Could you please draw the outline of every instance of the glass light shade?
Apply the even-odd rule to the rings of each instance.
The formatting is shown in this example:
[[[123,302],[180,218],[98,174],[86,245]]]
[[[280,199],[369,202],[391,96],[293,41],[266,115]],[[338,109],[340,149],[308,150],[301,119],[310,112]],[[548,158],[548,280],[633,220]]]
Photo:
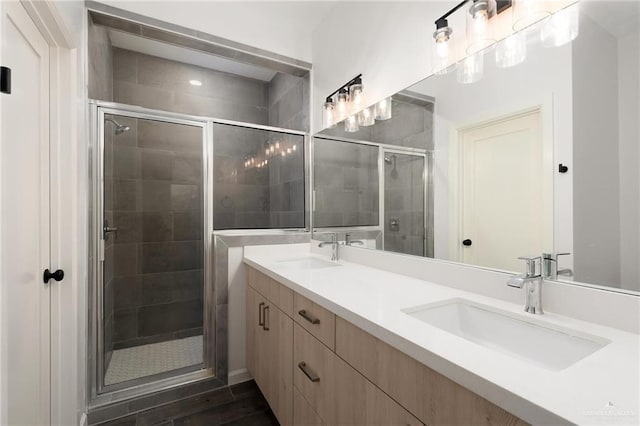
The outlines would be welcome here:
[[[349,100],[347,92],[339,92],[337,96],[336,109],[335,107],[336,115],[336,122],[341,120],[345,118],[347,114],[348,110],[348,104]]]
[[[353,106],[353,110],[359,110],[362,106],[364,102],[363,85],[359,83],[355,83],[349,87],[349,99]]]
[[[495,51],[495,57],[497,66],[502,68],[511,67],[520,64],[525,60],[527,51],[527,41],[526,32],[517,32],[506,38],[497,44]]]
[[[344,123],[346,132],[355,132],[359,131],[359,129],[358,118],[356,114],[353,114],[345,119]]]
[[[323,106],[323,128],[331,128],[336,126],[335,106],[335,102],[325,102]]]
[[[358,122],[359,126],[370,126],[375,124],[375,113],[374,108],[375,107],[371,106],[362,110],[358,113]]]
[[[483,51],[467,57],[460,62],[457,69],[457,82],[464,84],[470,84],[479,81],[483,75],[483,60],[484,56]]]
[[[515,0],[512,7],[513,19],[512,27],[514,31],[519,31],[529,27],[547,17],[551,14],[547,9],[547,2],[542,0]]]
[[[558,47],[570,42],[576,38],[579,33],[579,9],[578,2],[553,14],[548,20],[543,23],[541,32],[543,45],[546,47]]]
[[[495,4],[489,0],[474,0],[470,7],[467,16],[467,53],[472,54],[480,51],[492,45],[496,41],[493,36],[492,25],[491,27],[490,19],[495,12]]]
[[[444,27],[436,30],[433,35],[434,39],[434,43],[432,53],[433,53],[432,57],[433,71],[436,74],[445,74],[455,69],[455,63],[451,64],[452,59],[454,56],[452,51],[453,45],[450,37],[453,31],[450,27]]]
[[[375,109],[375,120],[386,120],[392,118],[392,97],[387,98],[383,99],[377,103],[376,102]]]

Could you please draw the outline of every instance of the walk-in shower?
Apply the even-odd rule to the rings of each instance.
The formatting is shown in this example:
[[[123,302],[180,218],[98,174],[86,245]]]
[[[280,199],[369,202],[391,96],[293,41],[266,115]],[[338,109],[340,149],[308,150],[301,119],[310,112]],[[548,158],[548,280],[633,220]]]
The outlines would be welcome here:
[[[308,202],[306,197],[305,132],[161,111],[115,103],[91,101],[91,112],[94,125],[91,219],[92,271],[90,326],[92,399],[97,402],[121,399],[203,379],[214,379],[218,386],[227,382],[227,281],[214,281],[213,230],[238,229],[303,229],[308,226]]]

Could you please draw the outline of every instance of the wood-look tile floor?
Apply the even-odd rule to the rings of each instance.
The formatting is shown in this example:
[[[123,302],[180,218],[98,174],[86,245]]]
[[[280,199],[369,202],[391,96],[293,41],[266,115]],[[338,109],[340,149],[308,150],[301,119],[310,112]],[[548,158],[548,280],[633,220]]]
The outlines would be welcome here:
[[[106,426],[214,426],[242,426],[265,426],[278,425],[278,422],[254,381],[251,381],[199,395],[144,411],[136,414],[100,424]]]

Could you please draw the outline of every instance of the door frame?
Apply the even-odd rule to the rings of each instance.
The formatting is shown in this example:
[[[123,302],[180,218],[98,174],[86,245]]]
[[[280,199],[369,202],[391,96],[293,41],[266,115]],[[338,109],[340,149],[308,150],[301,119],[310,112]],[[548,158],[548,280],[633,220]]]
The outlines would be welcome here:
[[[541,120],[541,129],[543,168],[542,180],[543,194],[543,204],[540,208],[543,215],[545,234],[543,238],[544,246],[553,251],[555,237],[554,222],[554,182],[553,166],[554,162],[553,113],[553,100],[552,95],[548,94],[537,99],[524,102],[517,105],[502,107],[498,110],[486,112],[468,121],[451,125],[449,133],[449,232],[449,260],[456,262],[462,262],[463,256],[463,248],[460,242],[462,237],[463,221],[463,181],[462,174],[464,170],[463,163],[462,135],[465,131],[510,119],[533,112],[539,112]]]
[[[50,284],[50,420],[52,424],[78,423],[82,421],[84,408],[84,363],[82,299],[84,263],[82,259],[82,242],[85,221],[80,204],[82,199],[81,195],[82,169],[78,166],[84,163],[83,154],[79,144],[83,135],[82,110],[78,108],[77,99],[80,95],[77,82],[82,76],[78,66],[81,55],[68,27],[53,1],[21,0],[20,2],[49,46],[49,122],[50,228],[50,260],[52,268],[65,270],[65,278],[62,282]],[[0,353],[0,366],[6,365]]]

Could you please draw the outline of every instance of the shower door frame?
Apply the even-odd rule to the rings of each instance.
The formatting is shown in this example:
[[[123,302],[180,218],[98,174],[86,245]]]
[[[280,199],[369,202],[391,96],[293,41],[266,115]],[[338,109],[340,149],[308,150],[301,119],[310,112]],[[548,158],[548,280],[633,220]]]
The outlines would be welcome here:
[[[382,233],[382,250],[386,251],[385,244],[386,235],[385,228],[386,212],[385,208],[386,188],[385,153],[397,154],[420,158],[423,160],[422,174],[423,218],[423,257],[428,257],[428,241],[427,239],[429,224],[433,222],[430,219],[429,198],[429,184],[432,178],[432,170],[430,158],[431,153],[425,150],[409,149],[402,147],[385,145],[380,147],[379,152],[378,165],[380,172],[379,174],[380,184],[379,209],[380,213],[380,221]]]
[[[424,257],[433,257],[433,240],[430,245],[427,235],[433,235],[433,209],[429,207],[433,206],[433,191],[429,190],[433,182],[433,151],[418,148],[408,147],[344,137],[316,133],[313,137],[312,152],[313,152],[316,139],[373,146],[378,148],[378,184],[379,206],[378,225],[325,227],[319,228],[312,227],[313,232],[326,233],[358,231],[363,232],[379,231],[380,235],[381,250],[384,250],[385,230],[385,205],[384,201],[385,187],[384,153],[388,152],[424,158],[423,176],[424,222]],[[315,211],[315,204],[312,208],[312,218]],[[312,181],[311,192],[315,189]],[[313,165],[313,157],[311,160]]]
[[[162,111],[116,103],[90,100],[90,116],[93,127],[90,155],[92,191],[89,198],[93,209],[90,233],[93,239],[90,249],[93,261],[90,265],[89,306],[88,366],[89,370],[90,407],[94,407],[209,378],[216,378],[222,387],[228,378],[216,376],[218,358],[223,358],[226,362],[226,357],[219,357],[218,351],[222,349],[227,350],[227,344],[217,344],[215,310],[216,290],[212,283],[212,243],[213,218],[211,206],[213,175],[213,153],[212,120],[209,118]],[[205,217],[203,221],[203,306],[203,359],[198,370],[181,374],[174,374],[170,371],[140,378],[118,384],[104,386],[104,334],[103,295],[104,287],[102,266],[104,259],[104,242],[102,229],[104,221],[104,151],[105,145],[104,120],[106,114],[157,121],[173,124],[194,126],[202,128],[203,180],[203,205]],[[227,371],[224,367],[219,370]]]

